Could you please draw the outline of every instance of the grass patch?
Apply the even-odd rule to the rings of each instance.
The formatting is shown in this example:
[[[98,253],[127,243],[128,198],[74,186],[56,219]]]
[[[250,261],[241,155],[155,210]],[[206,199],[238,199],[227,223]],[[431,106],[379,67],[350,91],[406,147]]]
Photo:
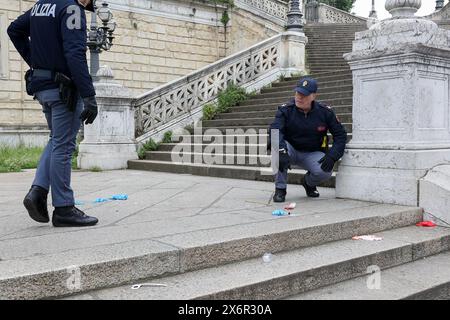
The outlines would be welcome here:
[[[102,172],[102,169],[100,167],[96,166],[92,167],[89,169],[89,171],[94,172]]]
[[[39,160],[44,148],[42,147],[32,147],[20,146],[16,147],[0,146],[0,172],[19,172],[24,169],[32,169],[37,167]]]

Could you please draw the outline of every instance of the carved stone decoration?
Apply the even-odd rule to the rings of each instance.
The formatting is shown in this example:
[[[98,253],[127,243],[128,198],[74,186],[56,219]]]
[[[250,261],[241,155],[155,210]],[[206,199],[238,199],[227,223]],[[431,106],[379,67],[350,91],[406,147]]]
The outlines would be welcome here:
[[[267,14],[286,20],[288,10],[288,6],[284,2],[277,0],[238,0],[249,5]]]
[[[395,18],[396,17],[412,17],[420,8],[422,4],[422,0],[386,0],[385,7],[388,12]]]
[[[298,31],[302,32],[303,29],[302,18],[303,15],[300,9],[300,5],[299,0],[291,0],[289,4],[289,11],[287,15],[288,20],[287,23],[287,29],[291,31]]]

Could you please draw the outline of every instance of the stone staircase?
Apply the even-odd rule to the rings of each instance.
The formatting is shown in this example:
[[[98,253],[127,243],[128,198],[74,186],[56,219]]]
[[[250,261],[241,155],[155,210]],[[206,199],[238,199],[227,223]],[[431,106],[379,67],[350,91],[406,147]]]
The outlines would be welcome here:
[[[188,242],[186,238],[172,239],[180,245],[180,269],[175,272],[167,266],[168,273],[162,275],[139,280],[135,279],[135,283],[151,283],[165,285],[144,287],[138,290],[130,289],[133,282],[114,287],[99,289],[71,296],[65,299],[153,299],[157,300],[220,299],[289,299],[293,300],[314,299],[450,299],[450,228],[423,228],[412,225],[422,219],[422,210],[417,208],[375,204],[356,209],[338,209],[343,204],[333,203],[335,214],[313,214],[300,217],[283,217],[253,226],[243,225],[227,229],[212,230],[190,235]],[[369,233],[382,237],[381,241],[350,240],[352,235]],[[152,256],[153,261],[164,261],[166,252]],[[134,264],[138,266],[149,257],[133,257]],[[262,259],[264,252],[272,252],[271,261]],[[379,282],[368,280],[370,276],[380,276]],[[381,273],[371,275],[371,269]]]
[[[237,106],[231,108],[230,112],[217,115],[213,120],[203,121],[201,129],[188,135],[183,135],[171,143],[163,144],[155,151],[147,152],[144,160],[129,161],[129,168],[134,169],[181,173],[229,178],[235,178],[266,181],[272,181],[274,177],[270,174],[269,161],[269,156],[266,151],[268,127],[273,120],[278,106],[286,102],[293,97],[293,89],[298,78],[287,78],[272,84],[271,88],[262,89],[260,93]],[[342,57],[343,53],[351,51],[352,40],[356,31],[365,30],[363,25],[322,25],[306,25],[305,32],[309,39],[307,47],[307,61],[311,74],[319,81],[319,100],[333,106],[336,112],[351,138],[352,125],[352,74],[347,64]],[[305,172],[294,168],[289,175],[289,183],[298,184]],[[215,160],[211,162],[202,158],[203,151],[212,152]],[[334,175],[332,180],[326,182],[323,186],[334,187]],[[221,140],[216,135],[226,134]],[[215,145],[219,147],[214,150],[210,150]]]

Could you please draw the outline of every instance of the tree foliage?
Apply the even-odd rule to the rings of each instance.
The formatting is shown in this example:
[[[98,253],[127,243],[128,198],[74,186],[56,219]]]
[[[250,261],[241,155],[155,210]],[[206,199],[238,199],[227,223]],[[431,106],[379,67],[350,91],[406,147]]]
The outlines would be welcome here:
[[[319,2],[329,5],[344,11],[349,12],[350,12],[355,1],[356,0],[320,0]]]

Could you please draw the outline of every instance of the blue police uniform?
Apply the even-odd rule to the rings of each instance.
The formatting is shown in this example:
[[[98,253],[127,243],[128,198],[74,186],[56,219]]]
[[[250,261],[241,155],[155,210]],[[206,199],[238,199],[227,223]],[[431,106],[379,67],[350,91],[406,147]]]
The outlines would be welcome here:
[[[85,8],[75,0],[39,0],[32,8],[12,22],[8,29],[9,37],[20,54],[33,71],[32,76],[27,83],[27,92],[36,98],[42,106],[50,131],[50,139],[41,157],[31,190],[24,200],[24,204],[32,218],[39,222],[49,222],[46,201],[47,193],[51,188],[53,205],[55,208],[53,224],[59,226],[87,225],[91,225],[97,222],[95,218],[86,216],[81,211],[74,207],[74,197],[71,185],[71,158],[76,146],[76,136],[83,120],[87,124],[93,122],[97,114],[97,105],[95,99],[95,90],[89,73],[86,56],[87,33]],[[69,110],[68,106],[61,98],[59,84],[55,82],[55,75],[59,73],[63,74],[72,80],[75,92],[75,101],[73,109]],[[55,212],[57,217],[61,216],[70,217],[55,220]],[[90,7],[93,11],[93,2]]]
[[[304,179],[303,185],[306,181],[306,186],[314,188],[322,182],[327,180],[332,176],[332,171],[323,170],[321,163],[325,155],[330,159],[333,164],[343,156],[347,138],[347,134],[345,129],[336,116],[331,107],[317,101],[313,101],[310,110],[306,112],[297,107],[293,98],[291,101],[279,107],[274,121],[271,125],[271,130],[277,129],[279,134],[279,150],[286,150],[290,160],[290,164],[294,164],[308,171]],[[295,90],[306,95],[316,92],[317,88],[315,80],[310,78],[304,78],[299,81],[299,85]],[[276,188],[285,190],[287,186],[287,168],[284,168],[276,173]],[[328,130],[333,137],[333,145],[329,149],[327,136]]]

